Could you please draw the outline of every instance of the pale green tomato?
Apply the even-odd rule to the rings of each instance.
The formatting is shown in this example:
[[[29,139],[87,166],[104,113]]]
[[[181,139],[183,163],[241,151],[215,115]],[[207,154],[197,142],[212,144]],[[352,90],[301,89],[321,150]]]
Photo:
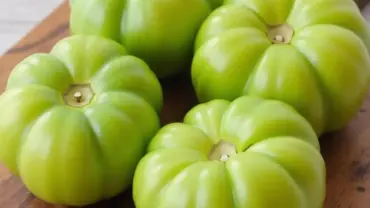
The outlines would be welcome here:
[[[195,47],[196,53],[193,60],[192,69],[192,75],[193,83],[197,96],[202,103],[216,98],[232,100],[242,95],[257,95],[265,98],[281,100],[295,107],[311,124],[319,136],[323,133],[337,130],[345,126],[355,115],[367,95],[370,81],[370,61],[369,57],[370,35],[367,23],[362,16],[354,1],[350,0],[226,0],[224,5],[215,10],[203,23],[198,33]]]
[[[144,60],[156,74],[160,78],[168,77],[179,73],[183,70],[189,70],[191,63],[193,52],[193,46],[196,34],[202,22],[213,9],[221,4],[221,0],[73,0],[71,6],[71,16],[70,20],[71,30],[72,34],[96,34],[110,38],[125,45],[130,53]]]
[[[231,102],[224,100],[213,100],[196,106],[187,113],[183,123],[172,123],[165,126],[158,132],[149,145],[149,152],[139,163],[135,173],[133,187],[133,196],[137,208],[288,208],[322,208],[325,196],[326,181],[324,160],[320,154],[318,139],[309,123],[290,106],[280,101],[264,100],[260,98],[243,96]]]
[[[133,173],[137,163],[144,153],[146,145],[160,127],[158,114],[162,105],[162,93],[160,84],[155,75],[142,60],[127,54],[124,47],[108,39],[95,36],[78,36],[67,37],[57,43],[49,54],[34,54],[21,61],[13,70],[8,81],[7,89],[0,97],[0,159],[15,175],[19,175],[26,186],[34,195],[50,203],[70,205],[87,205],[103,199],[112,197],[125,190],[132,182]]]

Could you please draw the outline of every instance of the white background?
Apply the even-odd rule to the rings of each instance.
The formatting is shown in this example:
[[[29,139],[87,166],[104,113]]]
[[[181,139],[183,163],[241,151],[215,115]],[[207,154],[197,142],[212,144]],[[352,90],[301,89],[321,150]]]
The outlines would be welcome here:
[[[0,0],[0,56],[16,43],[20,39],[25,35],[42,20],[46,17],[57,7],[64,1],[62,0]]]

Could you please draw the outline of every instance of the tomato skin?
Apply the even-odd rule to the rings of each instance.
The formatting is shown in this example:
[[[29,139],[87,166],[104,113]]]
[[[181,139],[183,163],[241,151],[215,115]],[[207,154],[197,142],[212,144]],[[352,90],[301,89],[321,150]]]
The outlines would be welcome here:
[[[71,16],[70,20],[71,30],[72,34],[93,34],[103,36],[124,44],[130,53],[144,60],[156,74],[160,78],[170,77],[190,68],[193,52],[193,45],[197,31],[203,21],[212,10],[222,3],[218,0],[148,0],[144,1],[132,0],[80,0],[74,1],[71,5]]]
[[[9,77],[6,90],[0,97],[0,161],[10,169],[12,173],[19,176],[30,191],[42,200],[55,204],[82,206],[115,196],[126,189],[132,182],[135,167],[145,151],[148,141],[160,127],[159,115],[162,105],[162,89],[155,75],[143,61],[136,57],[128,55],[125,48],[111,40],[96,36],[76,35],[60,40],[49,53],[34,54],[26,58],[15,67]],[[76,97],[70,92],[81,93],[81,97]]]
[[[198,99],[202,102],[218,99],[232,100],[242,95],[253,95],[271,99],[281,100],[293,106],[310,122],[319,136],[327,132],[335,131],[344,127],[355,115],[366,97],[370,82],[370,60],[369,56],[370,42],[370,34],[368,26],[354,2],[346,0],[318,0],[310,1],[302,0],[298,1],[286,0],[275,1],[241,0],[226,0],[222,6],[212,12],[203,23],[197,35],[195,47],[195,54],[192,64],[192,80]],[[278,43],[270,36],[277,27],[279,31],[278,38],[285,38],[286,42]]]
[[[195,208],[211,207],[216,208],[253,208],[257,207],[262,208],[278,207],[301,208],[307,207],[318,208],[323,206],[325,196],[326,180],[324,161],[320,153],[318,139],[309,122],[290,106],[280,101],[266,100],[256,97],[243,96],[231,102],[226,100],[217,99],[197,105],[186,114],[183,123],[172,123],[162,127],[151,141],[148,148],[148,153],[140,161],[135,172],[133,186],[133,195],[136,207],[141,208],[168,208],[172,207]],[[213,157],[218,147],[225,153],[229,150],[227,160],[217,157]],[[236,152],[231,152],[224,144],[233,144]]]

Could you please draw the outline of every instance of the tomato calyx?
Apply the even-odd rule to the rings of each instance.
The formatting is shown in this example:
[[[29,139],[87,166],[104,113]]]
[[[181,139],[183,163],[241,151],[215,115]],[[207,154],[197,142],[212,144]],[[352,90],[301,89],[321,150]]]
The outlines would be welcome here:
[[[63,96],[65,104],[72,107],[83,107],[89,104],[92,100],[94,96],[94,93],[90,85],[91,84],[71,84],[68,89],[64,92]]]
[[[223,140],[220,141],[220,142],[214,145],[213,146],[208,156],[208,159],[211,160],[217,160],[222,162],[226,162],[231,156],[237,154],[236,147],[235,145],[229,142],[227,142]]]
[[[275,44],[289,44],[292,39],[294,34],[294,30],[293,29],[290,25],[286,24],[282,24],[280,25],[270,26],[269,28],[268,35],[269,39]]]

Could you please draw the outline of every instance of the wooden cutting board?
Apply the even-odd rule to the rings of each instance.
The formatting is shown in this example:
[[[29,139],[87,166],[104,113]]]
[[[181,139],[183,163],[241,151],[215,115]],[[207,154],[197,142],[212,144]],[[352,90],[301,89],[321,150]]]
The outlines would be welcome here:
[[[364,103],[357,115],[347,127],[338,132],[321,137],[322,153],[326,161],[327,175],[327,195],[325,204],[325,208],[370,208],[370,92],[368,98]],[[2,57],[0,59],[0,93],[3,92],[9,73],[16,64],[23,59],[33,53],[40,52],[48,52],[53,45],[59,40],[69,35],[68,25],[69,9],[67,2],[57,9],[37,27],[32,31]],[[165,103],[163,112],[161,116],[162,124],[181,120],[183,116],[196,102],[195,96],[190,83],[189,77],[183,76],[163,82]],[[0,208],[58,208],[64,206],[57,206],[46,203],[33,196],[24,186],[19,178],[11,175],[5,167],[0,164]],[[134,207],[130,190],[110,200],[101,202],[88,207],[107,207],[111,208],[120,207]],[[357,3],[361,9],[369,0],[358,0]]]

